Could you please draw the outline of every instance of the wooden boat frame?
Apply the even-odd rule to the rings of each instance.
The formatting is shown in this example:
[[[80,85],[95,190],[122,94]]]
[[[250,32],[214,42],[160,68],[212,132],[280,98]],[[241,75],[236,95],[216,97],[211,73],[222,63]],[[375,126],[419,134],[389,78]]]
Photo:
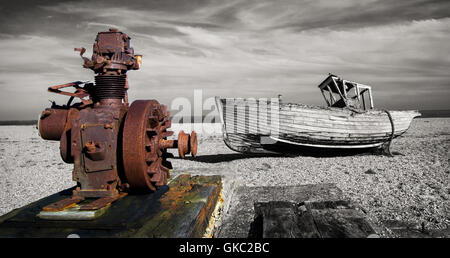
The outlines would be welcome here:
[[[281,131],[281,135],[274,135],[270,128],[261,133],[254,134],[246,132],[236,133],[227,128],[227,120],[229,115],[225,113],[224,104],[229,108],[233,105],[233,116],[237,115],[236,103],[244,103],[246,110],[256,107],[249,105],[250,101],[256,99],[229,98],[223,99],[216,96],[216,104],[219,114],[222,127],[223,140],[228,147],[234,151],[246,153],[274,153],[266,148],[263,139],[270,139],[269,144],[280,143],[296,146],[309,147],[324,149],[359,149],[372,148],[389,145],[393,138],[400,136],[408,129],[413,118],[421,115],[416,111],[398,111],[376,110],[374,107],[371,86],[343,79],[331,74],[318,86],[328,106],[323,107],[289,103],[281,103],[281,95],[271,100],[270,105],[278,100]],[[244,130],[255,127],[255,123],[259,124],[259,115],[245,114],[243,119],[233,117],[236,126]],[[251,103],[256,105],[259,114],[260,100]]]

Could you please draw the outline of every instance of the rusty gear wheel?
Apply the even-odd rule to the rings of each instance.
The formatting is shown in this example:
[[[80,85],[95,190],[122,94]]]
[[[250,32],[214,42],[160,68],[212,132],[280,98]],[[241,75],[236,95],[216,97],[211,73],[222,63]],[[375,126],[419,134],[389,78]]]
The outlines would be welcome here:
[[[144,192],[155,191],[157,188],[166,184],[169,177],[169,171],[172,167],[170,162],[165,159],[171,155],[159,142],[174,133],[166,130],[172,125],[166,107],[161,105],[155,100],[136,100],[131,105],[127,113],[124,124],[122,142],[122,158],[124,173],[130,191],[137,192]]]

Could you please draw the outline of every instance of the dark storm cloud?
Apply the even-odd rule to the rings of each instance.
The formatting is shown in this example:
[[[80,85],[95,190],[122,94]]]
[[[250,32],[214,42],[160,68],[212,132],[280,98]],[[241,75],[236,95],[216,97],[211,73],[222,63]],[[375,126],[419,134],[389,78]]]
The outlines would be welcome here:
[[[415,20],[448,18],[450,7],[450,1],[442,0],[403,0],[399,1],[381,0],[354,0],[334,1],[312,0],[299,1],[291,0],[274,1],[268,0],[231,0],[227,1],[215,0],[147,0],[126,2],[117,0],[111,1],[61,1],[41,0],[33,1],[20,0],[3,4],[1,5],[2,14],[0,21],[3,27],[1,33],[6,34],[18,35],[40,33],[57,36],[73,35],[74,27],[83,23],[105,23],[106,20],[113,24],[121,23],[125,20],[134,20],[133,16],[111,17],[105,15],[105,11],[115,11],[128,10],[130,15],[134,12],[146,12],[150,15],[156,15],[154,21],[163,24],[208,28],[251,29],[267,30],[285,28],[293,29],[298,31],[322,28],[331,28],[335,29],[356,28],[364,26],[373,26]],[[169,34],[177,32],[167,26],[135,26],[136,31],[140,33]],[[172,19],[163,19],[168,17]]]
[[[203,88],[205,97],[217,95],[252,97],[272,97],[280,93],[289,101],[317,104],[323,102],[315,87],[329,71],[350,79],[373,85],[376,97],[375,104],[381,107],[408,108],[448,108],[449,82],[450,1],[418,0],[348,0],[336,1],[314,0],[197,0],[83,1],[30,1],[18,0],[0,3],[0,50],[6,62],[0,63],[0,88],[5,93],[0,96],[0,119],[13,119],[16,114],[6,111],[26,100],[27,105],[19,107],[21,111],[17,119],[30,119],[47,104],[46,100],[55,97],[46,93],[47,86],[78,80],[94,79],[92,72],[81,68],[81,58],[72,51],[74,47],[86,47],[89,55],[96,32],[116,27],[130,35],[136,52],[144,55],[144,64],[141,70],[129,74],[133,89],[129,98],[156,98],[167,104],[176,96],[192,96],[193,89]]]
[[[448,17],[450,8],[450,1],[444,0],[437,0],[433,1],[425,0],[394,1],[386,0],[380,0],[378,1],[336,1],[336,3],[328,6],[320,4],[321,1],[308,1],[301,9],[306,11],[292,17],[292,20],[285,22],[281,21],[280,24],[275,24],[273,28],[291,28],[299,31],[304,30],[323,28],[343,29],[370,26],[378,26],[393,23],[399,23],[407,21],[429,19],[438,19]]]

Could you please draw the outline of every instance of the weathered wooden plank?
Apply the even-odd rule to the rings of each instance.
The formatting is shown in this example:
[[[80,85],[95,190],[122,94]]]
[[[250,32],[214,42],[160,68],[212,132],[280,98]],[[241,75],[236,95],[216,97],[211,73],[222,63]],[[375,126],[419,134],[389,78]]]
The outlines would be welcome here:
[[[255,210],[256,216],[262,216],[262,226],[264,230],[262,237],[267,238],[267,237],[278,238],[291,238],[295,237],[299,234],[297,226],[297,220],[295,212],[295,207],[290,207],[296,204],[288,202],[271,202],[267,203],[259,203],[255,204]]]
[[[281,134],[289,134],[293,136],[297,135],[300,136],[336,137],[341,138],[353,137],[362,139],[367,138],[378,137],[391,136],[391,130],[379,131],[362,131],[338,129],[325,129],[327,128],[317,129],[297,126],[295,127],[290,125],[288,126],[281,126],[277,131]],[[270,135],[274,133],[274,130],[261,130],[254,128],[251,130],[248,128],[238,126],[233,130],[226,129],[226,132],[231,134],[234,133],[249,134]],[[407,128],[403,129],[398,127],[394,132],[397,136],[405,132]]]
[[[363,214],[350,205],[348,201],[339,200],[337,201],[332,201],[310,202],[298,203],[281,201],[277,202],[259,203],[255,204],[255,210],[256,216],[260,216],[260,226],[262,229],[255,231],[260,233],[260,237],[269,238],[365,238],[376,233],[366,220]]]
[[[347,122],[335,123],[329,120],[314,120],[306,121],[308,120],[299,119],[294,121],[291,119],[285,119],[281,116],[278,123],[276,123],[259,126],[260,129],[268,128],[268,129],[275,126],[279,126],[281,128],[287,127],[298,128],[304,128],[308,130],[328,130],[328,128],[333,129],[338,129],[352,131],[361,131],[361,130],[374,133],[391,130],[391,124],[388,120],[383,123],[369,122]],[[406,121],[394,121],[394,125],[401,130],[407,129],[409,127],[411,120]],[[255,122],[252,126],[257,127]]]
[[[305,209],[298,211],[296,203],[283,201],[277,202],[255,203],[255,213],[257,217],[260,216],[262,232],[259,232],[263,238],[319,238],[320,234],[314,224],[314,220],[310,212]]]
[[[381,139],[376,139],[368,138],[363,140],[347,139],[343,139],[345,140],[335,138],[315,139],[309,137],[291,136],[281,135],[282,139],[290,141],[299,143],[312,144],[321,144],[330,145],[330,147],[335,145],[340,144],[347,146],[352,145],[370,144],[387,141],[388,137],[387,136]],[[229,134],[226,141],[232,146],[246,146],[259,149],[262,149],[263,147],[259,140],[256,140],[252,138],[245,137],[245,134]]]
[[[373,128],[375,127],[368,128],[370,127],[360,129],[347,127],[338,128],[322,126],[318,125],[315,126],[299,124],[285,123],[284,123],[280,126],[280,130],[303,131],[319,132],[326,131],[324,132],[346,133],[356,133],[373,134],[391,132],[392,130],[390,126],[378,127]]]
[[[305,137],[314,137],[330,139],[353,139],[357,141],[361,140],[372,139],[383,139],[390,136],[392,132],[379,133],[375,134],[359,133],[350,133],[352,132],[343,133],[311,131],[298,131],[280,130],[278,134],[288,136],[295,138],[300,137],[298,138]],[[237,134],[242,135],[241,137],[252,139],[256,138],[247,137],[246,135],[252,135],[244,132],[237,132],[227,131],[229,135]],[[406,131],[396,131],[394,135],[400,135]],[[269,136],[270,134],[255,133],[257,134]]]
[[[300,238],[319,238],[322,236],[321,235],[315,224],[314,218],[310,210],[306,209],[304,203],[300,203],[297,207],[297,226],[300,233],[301,234],[297,237]]]
[[[339,200],[341,201],[311,202],[306,202],[305,204],[306,208],[310,211],[314,219],[314,223],[322,238],[365,238],[376,233],[367,221],[366,221],[364,214],[352,207],[348,201]]]
[[[278,186],[251,187],[245,186],[238,187],[234,192],[232,202],[237,205],[231,205],[228,211],[229,216],[223,217],[222,226],[217,235],[219,237],[231,237],[236,238],[257,237],[258,234],[252,230],[258,228],[253,221],[257,218],[254,203],[262,203],[274,201],[282,201],[298,203],[306,201],[339,200],[343,195],[342,191],[333,184],[310,184],[312,185]]]
[[[342,129],[342,131],[348,130],[357,131],[363,131],[376,133],[382,131],[391,131],[391,124],[386,115],[382,120],[368,120],[354,119],[356,118],[340,121],[335,121],[325,117],[321,118],[308,117],[299,115],[295,116],[287,116],[281,113],[279,116],[279,124],[281,128],[285,127],[300,128],[311,130],[320,130],[324,129],[326,130]],[[245,129],[250,128],[258,128],[258,117],[244,116],[237,119],[235,126]],[[394,124],[400,130],[407,129],[410,124],[412,118],[400,118],[398,119],[394,119]],[[263,127],[269,128],[277,124],[267,124]]]
[[[278,115],[283,116],[287,118],[300,117],[307,117],[317,119],[323,119],[335,121],[337,122],[342,121],[357,121],[366,122],[377,121],[381,122],[389,120],[387,114],[383,111],[370,111],[363,113],[354,113],[348,110],[332,109],[327,109],[305,108],[307,107],[299,109],[292,109],[280,108]],[[417,114],[413,112],[403,111],[390,111],[392,116],[394,120],[404,119],[411,120]],[[235,108],[231,107],[233,110],[232,114],[236,116],[242,112],[248,112],[250,116],[260,116],[261,114],[254,112],[249,112],[244,109],[239,110]],[[269,108],[267,112],[265,112],[267,117],[271,117],[272,112]]]
[[[223,106],[229,105],[250,106],[260,106],[262,105],[270,107],[273,103],[276,107],[278,105],[281,109],[294,110],[294,111],[306,109],[308,112],[312,112],[326,110],[336,112],[351,112],[353,111],[338,108],[318,106],[311,106],[302,104],[292,103],[281,103],[279,102],[275,103],[269,102],[271,101],[266,101],[259,99],[249,101],[245,99],[239,98],[234,99],[232,98],[226,98],[221,101]],[[415,111],[399,111],[393,110],[392,113],[403,113],[407,112],[411,114],[415,114]],[[380,110],[370,110],[366,113],[375,114],[384,112]]]
[[[315,127],[328,128],[337,128],[351,130],[356,129],[354,130],[363,129],[376,129],[380,128],[387,129],[392,125],[389,120],[382,123],[374,122],[361,122],[357,121],[353,122],[345,122],[335,123],[334,121],[326,120],[328,121],[323,120],[317,121],[319,120],[308,121],[301,119],[292,122],[285,122],[285,120],[280,119],[280,124],[286,124],[303,125]],[[406,127],[410,125],[411,120],[405,121],[397,121],[399,120],[393,122],[398,127]]]
[[[386,125],[386,124],[390,125],[389,119],[387,116],[382,119],[365,120],[359,119],[354,119],[356,118],[350,119],[337,121],[326,118],[317,118],[309,116],[304,116],[299,114],[298,116],[289,117],[289,119],[294,119],[294,123],[317,123],[321,124],[324,123],[327,125],[336,125],[357,126],[380,125]],[[400,124],[410,122],[412,118],[402,118],[394,119],[394,123]],[[282,113],[280,119],[285,117]]]
[[[308,141],[312,143],[316,141],[333,143],[343,142],[352,143],[361,143],[380,142],[385,141],[389,138],[389,134],[381,137],[356,137],[350,136],[346,137],[330,136],[321,135],[305,134],[299,134],[295,135],[282,135],[278,138],[291,141],[298,142],[308,142]]]

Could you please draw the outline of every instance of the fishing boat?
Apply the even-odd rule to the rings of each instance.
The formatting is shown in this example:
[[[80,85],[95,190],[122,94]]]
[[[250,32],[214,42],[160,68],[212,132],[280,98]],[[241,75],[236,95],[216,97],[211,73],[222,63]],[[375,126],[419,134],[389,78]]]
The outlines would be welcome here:
[[[363,149],[384,147],[389,153],[389,147],[393,139],[405,133],[409,129],[412,119],[421,115],[417,110],[402,111],[376,110],[374,104],[371,86],[343,79],[330,73],[325,80],[318,85],[327,105],[323,106],[315,106],[293,103],[283,103],[280,96],[271,99],[263,98],[258,99],[250,98],[226,98],[216,97],[216,104],[220,117],[224,142],[232,150],[243,153],[266,153],[283,152],[285,148],[279,148],[279,146],[288,146],[296,148],[328,149]]]

